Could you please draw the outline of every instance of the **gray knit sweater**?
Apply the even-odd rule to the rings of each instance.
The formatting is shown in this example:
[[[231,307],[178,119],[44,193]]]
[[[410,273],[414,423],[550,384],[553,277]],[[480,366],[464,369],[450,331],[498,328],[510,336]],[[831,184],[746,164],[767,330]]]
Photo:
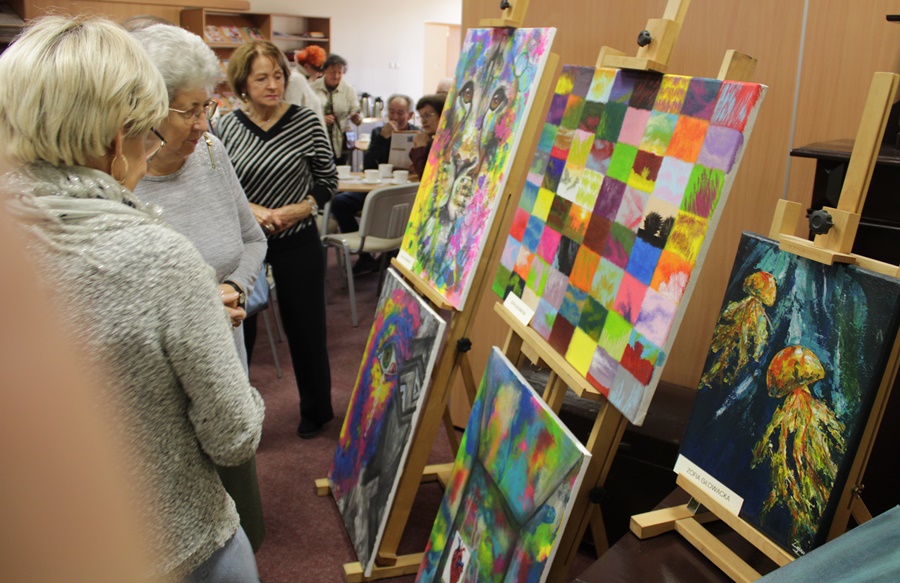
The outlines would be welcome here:
[[[107,381],[104,388],[110,415],[122,421],[123,444],[128,448],[130,466],[137,488],[132,497],[148,529],[154,561],[154,574],[176,582],[194,570],[237,531],[239,521],[233,503],[221,485],[213,464],[237,465],[253,455],[260,438],[264,407],[256,390],[250,386],[239,361],[213,273],[190,242],[156,217],[148,207],[104,173],[83,168],[56,168],[40,165],[22,173],[6,185],[19,195],[9,202],[13,212],[23,219],[33,237],[30,251],[55,291],[61,316],[90,352],[89,368],[105,368]]]

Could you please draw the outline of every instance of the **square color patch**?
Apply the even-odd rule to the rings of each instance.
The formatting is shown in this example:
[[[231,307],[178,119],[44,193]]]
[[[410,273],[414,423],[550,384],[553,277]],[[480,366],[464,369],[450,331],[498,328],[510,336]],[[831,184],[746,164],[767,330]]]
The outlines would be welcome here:
[[[542,298],[539,302],[533,318],[532,317],[531,325],[540,336],[546,340],[549,339],[557,314],[557,309],[545,300],[547,298]]]
[[[638,150],[629,179],[628,185],[647,193],[653,192],[663,158],[648,152]]]
[[[669,156],[663,158],[657,176],[656,183],[653,193],[654,198],[658,198],[679,207],[682,200],[693,169],[693,164]]]
[[[553,193],[557,191],[558,185],[565,167],[565,158],[558,158],[551,155],[548,161],[547,166],[541,186],[541,188]]]
[[[561,354],[565,354],[570,343],[575,327],[570,321],[558,314],[557,313],[552,327],[548,341],[555,351]]]
[[[615,144],[613,142],[597,138],[594,141],[588,160],[586,164],[586,168],[605,175],[608,173],[609,164],[615,148]]]
[[[568,102],[560,126],[569,129],[574,130],[577,128],[585,102],[584,98],[574,94],[570,94]]]
[[[633,108],[643,109],[648,111],[652,109],[661,85],[663,77],[656,75],[641,75],[634,83],[630,100],[629,105]]]
[[[588,100],[585,104],[579,124],[578,129],[595,135],[606,104]]]
[[[622,357],[621,362],[623,368],[631,373],[637,381],[646,386],[650,383],[657,363],[661,355],[660,349],[652,344],[645,338],[633,331]]]
[[[671,299],[664,296],[653,289],[649,289],[645,295],[641,311],[634,329],[658,346],[666,345],[669,333],[677,311],[678,306]]]
[[[720,195],[724,188],[725,176],[722,170],[710,169],[698,164],[693,169],[680,209],[702,218],[709,218],[714,211]]]
[[[608,167],[607,177],[611,177],[624,183],[628,182],[631,176],[632,170],[638,151],[636,147],[621,143],[617,143]]]
[[[517,241],[521,241],[531,215],[528,211],[520,207],[515,212],[510,232],[510,236]]]
[[[578,323],[578,327],[584,331],[592,340],[595,346],[603,327],[608,310],[604,306],[591,296],[588,296],[585,300],[582,311],[581,318]]]
[[[683,116],[691,116],[700,119],[709,120],[712,116],[715,106],[716,99],[722,82],[714,79],[692,78],[686,95],[684,105],[681,112]]]
[[[655,272],[662,250],[638,238],[636,240],[630,256],[626,272],[645,285],[649,285]]]
[[[654,111],[676,115],[680,114],[691,78],[685,76],[667,75],[663,78],[660,89],[653,106]]]
[[[762,93],[762,87],[757,84],[744,83],[729,81],[725,81],[721,87],[715,109],[710,120],[711,125],[727,127],[743,132],[750,115]]]
[[[616,312],[610,311],[607,315],[603,329],[598,340],[598,346],[604,349],[613,359],[620,360],[628,343],[633,327],[629,322]]]
[[[600,255],[592,251],[585,246],[581,246],[578,251],[570,277],[570,283],[574,286],[586,292],[591,291],[592,282],[598,267],[600,259]]]
[[[501,264],[498,267],[497,275],[496,275],[492,284],[492,290],[496,295],[502,299],[506,298],[510,290],[509,285],[510,276],[512,272],[508,267]]]
[[[571,208],[573,203],[557,195],[552,201],[550,211],[546,221],[548,226],[560,232],[563,230]]]
[[[569,276],[574,265],[575,259],[580,245],[567,237],[563,236],[560,241],[557,254],[553,266],[567,277]]]
[[[619,367],[619,361],[613,358],[602,348],[598,346],[595,351],[587,379],[593,386],[605,396],[609,396],[609,391],[612,386],[616,372]]]
[[[548,263],[538,256],[534,256],[526,283],[526,287],[534,292],[536,296],[541,297],[544,295],[547,281],[552,268]]]
[[[542,187],[538,192],[531,214],[535,218],[546,223],[555,197],[554,192]]]
[[[626,227],[614,222],[611,227],[606,246],[601,255],[614,264],[624,269],[627,265],[628,259],[636,237],[635,233]]]
[[[598,125],[596,134],[599,139],[614,142],[618,141],[619,134],[623,124],[627,109],[627,105],[623,103],[608,102],[605,107],[603,114]]]
[[[548,263],[552,263],[557,255],[558,249],[562,235],[556,230],[547,226],[543,231],[540,242],[535,252],[537,255]]]
[[[574,202],[578,205],[587,209],[594,209],[604,178],[604,175],[599,172],[586,168],[583,172],[580,184]]]
[[[608,237],[612,224],[611,220],[595,214],[589,221],[582,243],[585,246],[599,254],[605,249]]]
[[[650,117],[650,110],[646,109],[637,109],[630,106],[626,112],[623,124],[619,134],[618,142],[627,144],[638,147],[643,139],[646,126]]]
[[[520,208],[528,213],[532,212],[537,196],[538,192],[540,188],[539,183],[533,183],[530,181],[526,181],[520,200]]]
[[[661,157],[665,155],[674,133],[678,118],[677,115],[653,111],[649,117],[643,137],[639,145],[639,149],[656,155]]]
[[[614,310],[627,320],[632,324],[636,322],[640,313],[640,309],[647,290],[647,285],[635,279],[632,275],[626,272],[620,285],[619,289],[614,305]]]
[[[590,88],[587,94],[587,100],[604,103],[608,102],[612,87],[616,79],[618,71],[614,69],[602,68],[597,68],[595,72]]]
[[[574,136],[574,129],[567,128],[563,126],[560,126],[557,132],[556,139],[550,152],[551,157],[563,160],[567,159],[569,150]]]
[[[709,220],[681,211],[676,218],[675,226],[667,242],[666,249],[671,251],[688,261],[692,266],[695,262],[704,241]]]
[[[524,248],[535,253],[540,242],[545,222],[538,217],[530,216],[528,222],[526,229],[521,241]]]
[[[679,303],[690,280],[693,265],[673,252],[663,249],[657,267],[650,285],[652,289],[657,290],[663,296],[675,303]]]
[[[584,236],[592,217],[591,213],[588,209],[574,203],[571,207],[565,224],[562,233],[574,241],[582,245]]]
[[[564,170],[556,191],[557,196],[572,202],[576,199],[580,186],[581,178],[583,171],[582,169],[571,168],[568,165]]]
[[[511,271],[514,267],[520,248],[522,247],[520,242],[516,240],[510,235],[507,239],[507,243],[501,255],[500,265],[505,267]]]
[[[622,70],[616,77],[610,92],[608,100],[611,103],[617,103],[628,104],[635,84],[642,75],[629,70]]]
[[[641,224],[644,213],[644,209],[651,195],[629,186],[626,189],[615,219],[616,222],[631,230],[636,231]]]
[[[614,220],[616,216],[627,186],[624,181],[620,181],[609,176],[606,176],[602,183],[600,191],[593,212],[594,215],[606,218],[610,220]]]
[[[659,249],[663,249],[673,228],[679,209],[675,206],[652,195],[645,208],[642,226],[637,231],[638,238]]]
[[[528,249],[521,247],[515,261],[513,269],[513,273],[515,273],[522,277],[523,281],[527,279],[532,261],[534,256]]]
[[[711,125],[707,132],[706,137],[697,162],[707,167],[723,170],[725,173],[729,173],[743,144],[743,134],[737,130],[725,127]]]
[[[543,298],[556,312],[561,305],[568,285],[568,277],[557,270],[555,267],[551,266],[547,276],[547,280],[544,293]]]
[[[537,147],[538,151],[549,153],[552,149],[557,137],[559,126],[546,123],[541,134]]]
[[[570,147],[569,156],[567,162],[567,167],[578,169],[583,169],[586,165],[595,139],[594,134],[577,129],[574,134],[574,138]]]
[[[566,290],[562,305],[560,306],[559,315],[567,320],[574,325],[577,325],[580,320],[584,303],[587,297],[587,293],[574,287],[569,285]]]
[[[708,121],[681,115],[678,120],[672,139],[666,152],[666,156],[671,156],[692,164],[697,161],[709,125]]]
[[[545,151],[537,150],[529,168],[528,177],[528,183],[532,184],[538,187],[542,184],[544,175],[550,157],[549,152]]]
[[[596,343],[580,327],[575,329],[565,355],[566,360],[583,376],[586,376],[590,367],[593,358],[593,354],[596,349]]]
[[[566,85],[565,77],[561,75],[557,85],[557,89],[552,98],[546,121],[546,124],[554,127],[558,127],[563,117],[568,102],[569,94],[569,90],[564,93],[560,93],[560,89],[564,90],[572,85]]]
[[[621,282],[624,277],[624,270],[610,262],[608,259],[601,258],[591,286],[591,296],[596,299],[599,303],[608,309],[613,309],[614,304]]]

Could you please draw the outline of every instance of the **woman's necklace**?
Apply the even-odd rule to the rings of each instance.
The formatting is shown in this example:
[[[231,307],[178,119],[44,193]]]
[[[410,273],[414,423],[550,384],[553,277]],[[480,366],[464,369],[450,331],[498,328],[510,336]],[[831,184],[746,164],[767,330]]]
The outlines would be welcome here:
[[[246,112],[249,118],[262,129],[267,129],[279,119],[284,109],[284,102],[281,102],[269,116],[263,116],[259,114],[251,107],[248,108]]]

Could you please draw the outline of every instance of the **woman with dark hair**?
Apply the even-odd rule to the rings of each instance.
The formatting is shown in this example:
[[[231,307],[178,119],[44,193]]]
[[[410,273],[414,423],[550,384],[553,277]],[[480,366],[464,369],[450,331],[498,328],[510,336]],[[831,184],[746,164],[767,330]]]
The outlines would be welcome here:
[[[271,266],[279,297],[278,305],[287,337],[300,398],[300,421],[297,434],[302,438],[310,438],[321,432],[324,425],[333,418],[330,371],[326,339],[325,301],[325,258],[315,221],[318,207],[329,201],[337,188],[337,173],[325,133],[312,110],[282,101],[290,71],[283,53],[269,41],[253,41],[238,48],[229,60],[228,77],[231,86],[244,102],[244,106],[222,117],[218,130],[258,222],[268,236],[267,261]],[[249,342],[256,323],[246,322]]]
[[[423,176],[428,157],[445,103],[446,94],[424,95],[416,104],[417,111],[422,121],[422,129],[413,137],[413,147],[409,153],[411,163],[410,170],[420,177]]]
[[[338,55],[332,53],[328,56],[323,67],[324,74],[311,85],[313,89],[319,97],[323,105],[325,120],[336,164],[346,164],[349,159],[350,150],[345,138],[345,133],[349,128],[349,120],[358,126],[362,121],[360,104],[355,90],[342,79],[347,69],[347,61]]]

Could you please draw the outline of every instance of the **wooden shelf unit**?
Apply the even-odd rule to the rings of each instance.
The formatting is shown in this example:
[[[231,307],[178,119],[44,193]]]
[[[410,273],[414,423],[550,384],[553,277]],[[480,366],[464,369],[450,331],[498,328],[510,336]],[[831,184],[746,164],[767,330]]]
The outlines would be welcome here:
[[[233,50],[243,43],[209,42],[205,37],[206,25],[221,27],[237,26],[238,28],[251,27],[258,28],[264,39],[271,41],[288,53],[311,44],[320,46],[327,51],[329,50],[330,18],[280,14],[254,13],[203,8],[193,8],[181,10],[181,26],[203,37],[220,57],[227,58]],[[310,37],[309,33],[319,33],[322,37]]]

